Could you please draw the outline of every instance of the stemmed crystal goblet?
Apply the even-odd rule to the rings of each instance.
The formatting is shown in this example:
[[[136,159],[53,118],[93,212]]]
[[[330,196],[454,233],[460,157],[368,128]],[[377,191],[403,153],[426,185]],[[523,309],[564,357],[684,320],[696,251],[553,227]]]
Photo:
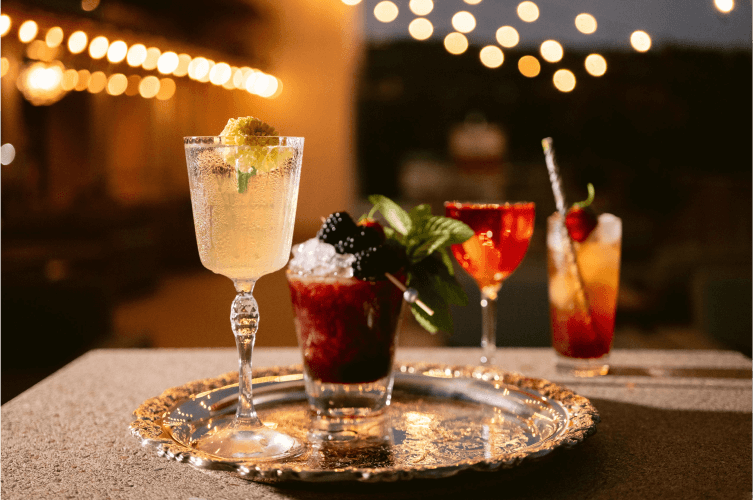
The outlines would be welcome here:
[[[451,246],[453,254],[459,263],[475,280],[481,291],[482,323],[482,355],[480,360],[482,364],[492,364],[496,345],[497,297],[504,280],[508,278],[520,264],[528,248],[533,231],[535,215],[535,204],[530,202],[496,204],[498,203],[452,202],[445,202],[446,216],[462,221],[472,228],[475,234],[466,242]]]
[[[209,137],[186,137],[184,141],[197,243],[202,264],[208,269],[232,279],[237,293],[232,305],[230,319],[238,350],[239,362],[239,396],[235,416],[218,417],[193,433],[192,446],[219,458],[234,459],[269,460],[298,455],[304,450],[295,438],[264,426],[257,415],[252,398],[252,353],[259,322],[258,306],[253,294],[254,285],[259,278],[284,267],[289,258],[296,210],[304,139],[296,137],[245,137],[240,146],[231,138]]]

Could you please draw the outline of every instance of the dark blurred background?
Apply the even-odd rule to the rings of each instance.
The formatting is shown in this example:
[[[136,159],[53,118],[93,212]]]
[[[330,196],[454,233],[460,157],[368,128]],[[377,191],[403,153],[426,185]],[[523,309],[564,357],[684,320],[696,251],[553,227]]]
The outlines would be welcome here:
[[[229,117],[254,115],[274,124],[284,134],[307,137],[295,242],[314,236],[321,217],[335,210],[367,211],[366,195],[380,192],[404,204],[430,203],[438,214],[447,199],[490,199],[537,202],[537,222],[529,253],[500,293],[499,345],[550,346],[545,265],[545,219],[555,208],[540,144],[541,138],[552,137],[569,202],[585,198],[588,181],[596,186],[595,210],[623,218],[622,271],[614,346],[628,348],[733,349],[751,355],[751,137],[751,88],[750,1],[723,13],[709,1],[676,7],[688,10],[656,33],[649,52],[637,52],[627,42],[633,19],[607,13],[593,40],[573,34],[572,18],[583,10],[601,18],[593,1],[565,8],[540,1],[542,35],[506,13],[497,19],[490,5],[511,10],[515,6],[485,0],[479,7],[478,28],[465,52],[451,55],[442,44],[453,12],[477,8],[459,1],[424,16],[435,23],[435,33],[423,42],[408,36],[409,2],[395,1],[401,13],[391,24],[375,21],[375,1],[351,6],[341,2],[226,0],[209,8],[202,2],[147,2],[139,0],[65,2],[38,0],[2,4],[9,26],[2,37],[2,398],[4,402],[89,349],[100,347],[203,347],[235,345],[226,321],[234,292],[229,280],[202,269],[196,249],[181,136],[218,134]],[[76,30],[115,40],[229,64],[231,78],[160,73],[158,69],[71,51],[66,42]],[[259,281],[257,295],[264,320],[256,345],[296,345],[285,277],[280,271]],[[480,337],[480,310],[475,283],[459,272],[472,304],[454,310],[455,330],[431,337],[409,321],[402,335],[402,345],[477,345]],[[521,44],[504,49],[504,64],[492,69],[479,62],[480,47],[497,42],[484,39],[484,24],[519,26]],[[68,89],[44,89],[27,76],[33,64],[56,65],[76,70],[78,81]],[[562,28],[563,58],[555,64],[543,61],[537,46]],[[607,73],[597,78],[585,72],[583,60],[596,51],[607,61]],[[576,88],[564,93],[552,84],[553,73],[568,67],[576,76]],[[523,77],[516,62],[524,55],[538,56],[542,67],[536,77]],[[272,94],[247,83],[248,73],[273,75],[278,85]],[[25,20],[34,20],[39,29],[29,41],[18,35]],[[152,97],[143,83],[152,75],[161,80],[161,94]],[[635,30],[662,24],[648,10]],[[59,48],[46,36],[54,26],[65,34]],[[114,74],[124,74],[129,86],[121,90],[110,83]],[[682,24],[701,38],[680,38]],[[92,83],[99,71],[106,80],[102,89]],[[545,17],[550,5],[558,16]]]

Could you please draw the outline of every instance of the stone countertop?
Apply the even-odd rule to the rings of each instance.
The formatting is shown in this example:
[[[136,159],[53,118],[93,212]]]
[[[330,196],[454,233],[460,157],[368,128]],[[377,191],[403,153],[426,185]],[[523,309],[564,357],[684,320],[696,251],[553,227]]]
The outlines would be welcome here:
[[[534,467],[491,473],[465,473],[448,479],[412,481],[378,485],[301,483],[274,485],[250,482],[222,472],[204,471],[157,456],[153,449],[142,447],[128,430],[133,410],[150,397],[157,396],[168,388],[238,369],[234,349],[200,349],[96,350],[88,353],[2,406],[2,482],[0,493],[3,499],[30,498],[202,499],[207,500],[249,498],[437,498],[470,495],[474,497],[498,497],[504,488],[510,498],[542,498],[555,493],[560,498],[644,498],[647,493],[682,493],[683,498],[725,495],[751,496],[751,360],[738,353],[723,351],[615,350],[611,357],[615,374],[595,379],[580,379],[559,375],[554,369],[554,354],[550,348],[499,349],[496,364],[503,369],[558,382],[591,399],[603,417],[596,434],[580,445]],[[457,365],[477,364],[479,348],[402,349],[397,352],[398,361],[427,361]],[[253,363],[258,367],[301,363],[297,348],[258,348]],[[712,464],[724,465],[717,471]]]

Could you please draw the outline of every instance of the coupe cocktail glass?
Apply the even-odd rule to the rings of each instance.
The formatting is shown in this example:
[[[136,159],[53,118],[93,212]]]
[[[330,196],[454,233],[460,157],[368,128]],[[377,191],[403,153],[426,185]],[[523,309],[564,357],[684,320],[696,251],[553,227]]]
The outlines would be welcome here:
[[[579,376],[590,376],[605,375],[609,370],[608,357],[612,345],[619,280],[622,228],[622,220],[611,214],[599,215],[597,226],[585,241],[571,243],[561,215],[556,213],[548,218],[547,243],[550,309],[553,345],[558,356],[557,369]],[[571,251],[575,252],[578,266],[572,265],[568,256]],[[581,284],[586,300],[578,297]]]
[[[476,281],[481,291],[482,323],[482,355],[480,360],[483,365],[492,363],[496,345],[497,298],[501,285],[516,269],[525,255],[534,229],[535,204],[530,202],[495,204],[489,203],[445,202],[446,216],[462,221],[472,228],[475,234],[464,243],[452,246],[453,255],[460,264]]]
[[[279,459],[300,454],[303,450],[299,442],[287,435],[264,426],[258,417],[252,399],[252,353],[259,321],[258,305],[253,295],[253,288],[259,278],[284,267],[289,258],[296,210],[304,139],[293,137],[245,137],[243,146],[225,137],[186,137],[184,141],[196,235],[201,262],[207,269],[230,278],[238,292],[232,304],[230,319],[239,354],[239,397],[235,416],[215,419],[195,434],[192,446],[220,458],[259,460]]]

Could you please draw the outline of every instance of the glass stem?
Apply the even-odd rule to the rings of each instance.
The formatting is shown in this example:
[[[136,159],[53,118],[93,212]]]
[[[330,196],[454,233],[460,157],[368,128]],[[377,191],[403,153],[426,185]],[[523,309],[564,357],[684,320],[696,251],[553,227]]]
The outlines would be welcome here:
[[[243,420],[246,425],[262,425],[254,408],[252,394],[252,356],[259,319],[258,305],[252,293],[256,280],[247,281],[234,281],[237,293],[231,308],[231,324],[238,350],[239,362],[239,397],[236,415],[236,419]]]
[[[497,300],[498,292],[501,287],[501,284],[495,287],[488,287],[481,290],[482,328],[482,336],[481,341],[482,355],[480,360],[481,364],[486,365],[493,364],[496,347],[497,304]]]

